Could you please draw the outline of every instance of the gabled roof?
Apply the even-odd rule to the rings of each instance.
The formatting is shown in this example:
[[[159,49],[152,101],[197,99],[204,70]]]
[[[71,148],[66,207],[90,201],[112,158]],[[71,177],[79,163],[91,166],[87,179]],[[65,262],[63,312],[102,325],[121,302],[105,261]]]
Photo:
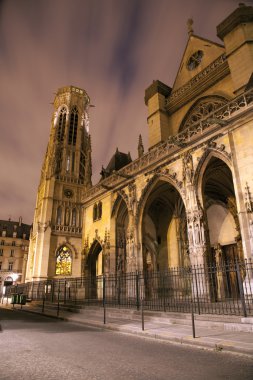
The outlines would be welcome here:
[[[179,68],[172,90],[172,93],[190,80],[197,74],[210,64],[225,52],[225,48],[221,45],[204,38],[191,34],[189,37]],[[203,52],[203,56],[199,65],[191,70],[188,69],[187,64],[191,56],[198,51]]]

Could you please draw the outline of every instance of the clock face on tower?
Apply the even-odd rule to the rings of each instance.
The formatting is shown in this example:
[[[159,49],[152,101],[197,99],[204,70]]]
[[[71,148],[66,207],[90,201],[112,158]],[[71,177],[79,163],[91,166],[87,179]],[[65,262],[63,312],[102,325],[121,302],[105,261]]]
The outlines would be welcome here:
[[[73,191],[70,189],[64,189],[64,195],[68,198],[74,197],[73,196]]]
[[[194,52],[190,57],[187,62],[187,67],[189,71],[194,70],[201,62],[204,54],[202,50],[197,50],[199,51]]]

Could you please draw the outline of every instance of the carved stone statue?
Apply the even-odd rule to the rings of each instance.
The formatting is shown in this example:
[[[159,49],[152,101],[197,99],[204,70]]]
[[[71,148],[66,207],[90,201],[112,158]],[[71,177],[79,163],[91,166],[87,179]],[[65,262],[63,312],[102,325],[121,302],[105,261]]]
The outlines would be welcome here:
[[[193,163],[191,154],[188,151],[188,153],[184,155],[183,162],[183,179],[185,180],[186,184],[190,184],[192,183],[193,175]]]

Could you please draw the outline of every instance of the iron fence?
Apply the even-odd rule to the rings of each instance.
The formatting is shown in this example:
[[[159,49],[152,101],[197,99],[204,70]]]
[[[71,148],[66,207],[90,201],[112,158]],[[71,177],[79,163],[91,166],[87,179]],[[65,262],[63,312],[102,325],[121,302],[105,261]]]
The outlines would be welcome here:
[[[32,300],[41,300],[45,302],[67,304],[72,303],[88,305],[107,305],[113,307],[135,308],[139,309],[141,304],[144,309],[159,311],[189,312],[193,311],[200,314],[214,314],[241,315],[245,316],[253,315],[253,261],[249,260],[235,261],[218,265],[208,266],[204,265],[170,268],[165,271],[139,271],[132,273],[106,274],[102,276],[90,277],[49,279],[44,281],[35,281],[9,287],[6,292],[7,297],[15,293],[24,294]]]

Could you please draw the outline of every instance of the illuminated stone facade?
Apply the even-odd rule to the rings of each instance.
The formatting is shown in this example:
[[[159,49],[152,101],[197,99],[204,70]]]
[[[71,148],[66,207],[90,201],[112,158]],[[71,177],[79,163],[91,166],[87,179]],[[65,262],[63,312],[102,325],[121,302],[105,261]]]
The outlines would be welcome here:
[[[19,218],[19,221],[5,220],[0,220],[0,297],[4,292],[4,287],[10,285],[19,283],[24,282],[26,273],[27,256],[28,256],[29,239],[31,226],[23,223],[21,218]]]
[[[26,279],[42,279],[55,276],[57,274],[65,275],[80,276],[80,271],[82,260],[82,206],[81,200],[83,192],[91,187],[91,148],[89,130],[89,124],[87,111],[89,106],[89,97],[85,91],[76,87],[71,86],[59,88],[54,101],[54,110],[49,141],[42,169],[36,204],[33,226],[30,242]],[[66,263],[70,260],[67,256],[69,251],[71,260],[70,265]],[[63,268],[58,268],[61,261]],[[67,252],[64,258],[63,252]]]
[[[145,100],[148,110],[148,126],[149,146],[146,154],[140,137],[138,148],[138,159],[115,171],[109,166],[102,170],[102,180],[96,185],[91,187],[91,155],[87,110],[89,99],[85,91],[72,87],[61,89],[57,93],[49,143],[39,187],[27,272],[27,279],[43,278],[56,276],[58,251],[65,247],[71,255],[71,271],[62,275],[76,276],[131,272],[138,270],[163,270],[170,267],[223,262],[236,259],[253,257],[253,90],[251,77],[253,64],[253,8],[241,5],[217,27],[218,35],[223,41],[223,46],[193,34],[192,26],[189,22],[189,39],[172,89],[156,79],[145,91]],[[78,112],[77,140],[74,147],[68,136],[70,132],[70,112],[74,106]],[[85,157],[85,168],[82,180],[78,171],[81,150]],[[76,161],[73,173],[66,171],[72,164],[71,157],[74,152]],[[64,107],[67,113],[64,134],[62,130]],[[78,210],[78,222],[73,223],[73,209]],[[61,224],[57,220],[59,207],[61,207]]]

